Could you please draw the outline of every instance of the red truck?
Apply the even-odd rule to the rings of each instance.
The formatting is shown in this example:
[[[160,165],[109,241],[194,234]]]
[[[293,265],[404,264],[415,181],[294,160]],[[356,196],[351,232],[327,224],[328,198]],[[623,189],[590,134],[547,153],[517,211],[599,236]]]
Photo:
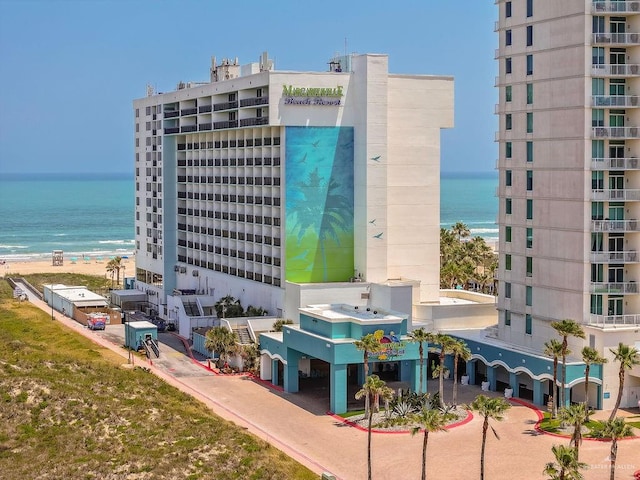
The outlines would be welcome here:
[[[92,316],[87,319],[87,327],[91,330],[105,330],[106,324],[106,320],[104,317]]]

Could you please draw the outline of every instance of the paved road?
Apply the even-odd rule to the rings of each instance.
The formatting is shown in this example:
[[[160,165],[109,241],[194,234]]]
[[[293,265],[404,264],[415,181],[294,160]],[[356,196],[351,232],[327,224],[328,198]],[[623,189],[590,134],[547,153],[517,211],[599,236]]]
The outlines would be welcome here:
[[[329,470],[340,479],[366,479],[366,433],[347,426],[324,414],[325,407],[302,395],[278,392],[246,377],[214,375],[185,355],[179,344],[160,344],[161,357],[150,366],[153,372],[166,381],[207,404],[215,413],[251,431],[318,473]],[[569,440],[539,434],[533,429],[538,415],[532,409],[516,404],[509,410],[505,421],[493,424],[500,436],[500,441],[490,434],[487,444],[486,478],[491,480],[544,479],[542,471],[546,463],[553,460],[550,446]],[[445,433],[432,434],[430,438],[427,465],[432,477],[451,479],[478,479],[482,421],[475,417],[471,422]],[[419,478],[421,457],[421,437],[404,434],[375,434],[373,440],[373,478],[377,480]],[[591,467],[583,473],[585,480],[598,480],[608,478],[610,443],[585,441],[581,448],[580,459]],[[92,332],[75,322],[56,313],[56,318],[66,325],[126,358],[118,330],[123,326],[109,326],[105,332]],[[640,469],[640,440],[619,442],[617,479],[631,479],[633,471]],[[477,386],[460,387],[460,403],[468,402],[481,392]],[[30,301],[45,311],[51,312],[48,306],[31,295]],[[607,412],[598,412],[595,418],[605,418]],[[445,386],[447,392],[452,388],[449,380]],[[430,381],[429,388],[437,387]]]

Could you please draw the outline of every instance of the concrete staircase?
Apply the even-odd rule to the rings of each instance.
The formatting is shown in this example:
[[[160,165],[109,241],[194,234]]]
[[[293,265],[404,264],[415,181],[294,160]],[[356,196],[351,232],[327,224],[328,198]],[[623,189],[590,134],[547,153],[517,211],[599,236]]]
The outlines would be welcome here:
[[[247,326],[234,326],[232,329],[236,334],[238,338],[238,342],[243,345],[251,344],[252,340]]]

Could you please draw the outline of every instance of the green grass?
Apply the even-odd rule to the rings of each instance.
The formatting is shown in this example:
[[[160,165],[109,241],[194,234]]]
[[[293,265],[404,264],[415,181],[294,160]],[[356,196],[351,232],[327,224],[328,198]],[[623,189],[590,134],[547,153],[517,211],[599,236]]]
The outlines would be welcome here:
[[[43,293],[43,285],[52,283],[57,284],[63,284],[71,286],[85,286],[90,290],[100,294],[105,294],[111,286],[111,279],[99,276],[71,273],[55,272],[49,273],[41,273],[22,275],[18,273],[10,275],[13,277],[21,277],[25,279],[41,293]]]
[[[564,435],[571,436],[571,427],[567,427],[563,432],[561,429],[561,423],[559,419],[551,419],[551,413],[545,412],[542,419],[539,424],[539,428],[544,431]],[[597,437],[593,434],[593,430],[599,426],[600,422],[595,420],[591,420],[585,425],[589,431],[583,436],[593,438]],[[626,423],[631,426],[640,429],[640,421],[630,421],[627,419]],[[634,418],[633,416],[628,418]]]
[[[338,414],[338,416],[345,419],[359,415],[363,415],[365,412],[365,410],[363,409],[361,410],[357,410],[351,411],[345,412],[347,413]]]
[[[318,477],[273,447],[242,429],[214,415],[203,405],[141,368],[133,370],[122,368],[122,358],[51,320],[48,314],[30,305],[12,300],[9,285],[0,281],[0,470],[3,480],[31,478],[47,479],[74,478],[94,479],[107,478],[170,479],[176,478],[206,479],[310,479]]]

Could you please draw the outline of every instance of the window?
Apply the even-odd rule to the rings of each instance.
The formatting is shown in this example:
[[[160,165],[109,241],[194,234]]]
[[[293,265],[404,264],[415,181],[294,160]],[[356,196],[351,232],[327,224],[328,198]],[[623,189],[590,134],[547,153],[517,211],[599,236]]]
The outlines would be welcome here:
[[[527,105],[529,105],[533,104],[533,84],[531,83],[527,83],[526,86],[526,101]]]
[[[525,293],[526,293],[525,297],[526,302],[526,306],[532,306],[532,302],[533,288],[532,286],[526,286],[526,289]]]
[[[597,66],[601,66],[605,65],[605,51],[604,47],[593,47],[592,50],[592,65]]]
[[[533,156],[534,158],[533,151],[533,142],[531,141],[527,141],[526,144],[526,161],[529,162],[533,162]]]
[[[505,270],[510,271],[512,266],[512,257],[510,254],[506,254],[505,257]]]
[[[511,1],[507,1],[505,5],[505,18],[510,18],[512,15],[512,3]]]
[[[512,72],[512,59],[511,57],[507,57],[506,59],[505,57],[505,73],[507,74],[511,74]]]
[[[602,315],[603,296],[601,295],[591,295],[591,299],[590,312],[591,314]]]
[[[526,248],[532,248],[533,242],[533,229],[529,227],[527,228],[526,229]]]
[[[531,257],[526,257],[526,275],[527,277],[531,277],[532,276],[533,266],[533,258]]]
[[[505,282],[504,287],[505,294],[505,298],[511,298],[511,283],[509,282]]]
[[[604,172],[602,171],[592,171],[592,184],[591,189],[594,190],[603,190],[604,188]]]
[[[512,30],[509,29],[505,31],[505,45],[508,46],[512,45]]]
[[[511,130],[512,128],[512,114],[506,114],[505,117],[505,129],[507,130]]]
[[[512,227],[510,226],[506,226],[505,229],[505,240],[508,244],[509,243],[512,241]]]
[[[529,25],[526,29],[526,46],[532,46],[533,44],[533,26]]]
[[[527,13],[526,17],[532,17],[533,15],[533,0],[527,0],[527,9],[526,7]]]
[[[592,127],[603,127],[604,125],[604,113],[605,113],[603,109],[592,109]]]
[[[529,335],[533,334],[532,333],[532,317],[530,314],[526,314],[525,319],[525,333]]]
[[[512,100],[512,87],[511,85],[507,85],[505,88],[505,101],[507,102],[511,102]]]
[[[592,95],[595,96],[603,96],[605,91],[605,80],[602,78],[592,78]],[[596,99],[596,105],[600,104],[600,99]]]
[[[533,131],[533,112],[527,112],[526,117],[526,132],[528,133],[532,133]]]
[[[592,140],[592,160],[603,161],[605,154],[605,145],[603,140]]]
[[[592,208],[592,220],[603,220],[604,218],[604,203],[602,202],[592,202],[591,206]]]
[[[526,57],[526,74],[528,75],[532,75],[533,73],[533,56],[532,54],[528,54]]]
[[[506,170],[505,173],[505,186],[509,187],[512,186],[512,171],[510,170]]]
[[[508,214],[512,214],[512,199],[510,198],[506,198],[505,201],[505,213]]]
[[[625,96],[625,91],[626,83],[625,79],[611,79],[609,87],[609,94],[612,96]],[[612,104],[618,104],[618,103],[622,104],[622,102],[615,102],[616,99],[612,99]]]
[[[510,326],[511,324],[511,313],[509,310],[505,310],[504,315],[504,320],[505,326]]]
[[[533,200],[531,199],[527,199],[526,202],[526,219],[528,220],[532,220],[533,218]]]
[[[526,187],[527,191],[532,191],[533,189],[533,171],[531,170],[527,170],[526,173]]]
[[[505,158],[512,158],[512,142],[505,142]]]
[[[591,264],[591,282],[598,283],[599,283],[603,282],[604,274],[603,275],[604,268],[603,264]]]

